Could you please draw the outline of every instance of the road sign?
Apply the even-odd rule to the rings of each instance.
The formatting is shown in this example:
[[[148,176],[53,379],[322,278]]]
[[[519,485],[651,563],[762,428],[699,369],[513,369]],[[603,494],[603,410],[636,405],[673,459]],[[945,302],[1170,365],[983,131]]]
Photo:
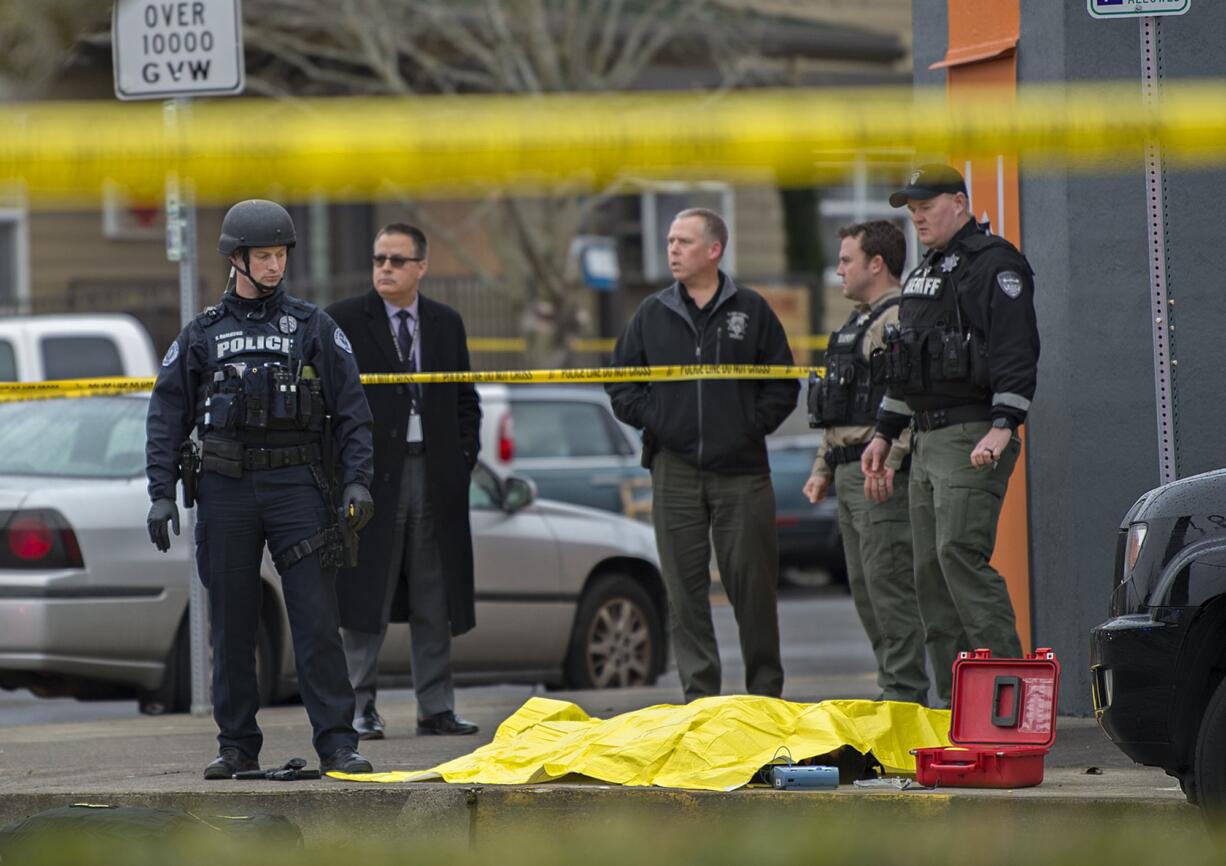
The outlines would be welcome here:
[[[1087,0],[1090,16],[1098,18],[1112,18],[1185,14],[1190,7],[1191,0]]]
[[[161,99],[178,96],[233,95],[241,93],[244,86],[244,66],[242,44],[240,0],[115,0],[112,25],[112,45],[115,92],[120,100]]]

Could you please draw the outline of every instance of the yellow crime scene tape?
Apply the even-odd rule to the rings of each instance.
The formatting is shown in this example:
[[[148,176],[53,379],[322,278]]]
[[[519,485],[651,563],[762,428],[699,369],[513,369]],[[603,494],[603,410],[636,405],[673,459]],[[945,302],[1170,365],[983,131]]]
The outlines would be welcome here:
[[[522,352],[528,349],[528,341],[524,338],[497,338],[469,337],[467,343],[469,351],[474,353],[489,352]],[[570,349],[579,352],[610,352],[615,348],[616,338],[571,338],[567,342]],[[828,343],[828,335],[789,336],[788,343],[792,349],[824,350]]]
[[[365,385],[461,383],[541,384],[677,381],[689,381],[714,378],[759,380],[807,378],[812,373],[824,375],[823,367],[766,365],[675,365],[671,366],[587,368],[544,370],[395,373],[360,375]],[[0,383],[0,402],[54,398],[73,398],[93,396],[108,396],[150,391],[157,380],[151,377],[133,378],[107,377],[88,379]]]
[[[1027,173],[1072,168],[1112,171],[1137,171],[1147,141],[1159,144],[1169,166],[1195,166],[1226,162],[1226,80],[1202,79],[1165,82],[1156,106],[1143,101],[1139,81],[1029,84],[1014,92],[985,89],[950,101],[944,88],[803,89],[639,94],[485,95],[283,100],[201,100],[168,124],[162,105],[103,101],[7,104],[0,109],[0,186],[14,185],[32,207],[84,206],[97,202],[107,184],[138,198],[159,199],[169,172],[190,180],[201,204],[225,204],[260,193],[288,202],[324,195],[347,200],[384,200],[408,195],[485,196],[489,191],[575,193],[607,190],[618,185],[717,178],[731,182],[805,185],[844,175],[856,155],[897,168],[919,153],[1025,157]],[[252,129],[276,129],[276,135],[252,135]]]

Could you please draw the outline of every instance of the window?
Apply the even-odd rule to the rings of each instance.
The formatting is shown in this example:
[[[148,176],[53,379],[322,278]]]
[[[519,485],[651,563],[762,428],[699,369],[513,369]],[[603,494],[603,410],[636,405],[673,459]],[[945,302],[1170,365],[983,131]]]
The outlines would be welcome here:
[[[124,369],[116,344],[111,338],[102,336],[66,336],[44,338],[41,342],[42,361],[44,370],[44,378],[48,380],[120,376],[124,375]]]
[[[0,340],[0,381],[17,381],[17,377],[15,353],[12,343],[6,340]]]
[[[513,426],[516,458],[570,458],[606,456],[624,454],[626,449],[620,448],[613,437],[607,410],[595,403],[552,401],[513,401],[512,406]]]
[[[132,397],[95,397],[90,399],[17,401],[0,404],[0,474],[90,478],[125,478],[139,476],[144,470],[146,400]]]
[[[24,209],[0,207],[0,315],[29,312],[29,272],[27,242],[26,213]]]
[[[487,468],[479,464],[474,469],[470,477],[469,500],[470,509],[481,510],[496,510],[501,498],[498,482]]]

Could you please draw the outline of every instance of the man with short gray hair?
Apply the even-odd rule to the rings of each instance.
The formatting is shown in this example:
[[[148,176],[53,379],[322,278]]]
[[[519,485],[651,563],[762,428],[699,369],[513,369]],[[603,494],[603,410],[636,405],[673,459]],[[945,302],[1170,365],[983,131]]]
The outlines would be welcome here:
[[[654,527],[670,606],[672,642],[687,702],[721,693],[721,668],[710,608],[710,564],[712,540],[721,581],[735,611],[745,666],[747,693],[779,697],[783,684],[777,609],[778,556],[774,497],[765,441],[795,407],[799,386],[795,380],[708,379],[606,385],[618,419],[643,430],[643,465],[652,471]],[[781,323],[760,294],[736,283],[719,268],[729,235],[725,221],[714,211],[696,208],[679,212],[668,233],[668,262],[676,282],[642,302],[613,352],[615,366],[656,366],[686,364],[792,365],[792,356]]]

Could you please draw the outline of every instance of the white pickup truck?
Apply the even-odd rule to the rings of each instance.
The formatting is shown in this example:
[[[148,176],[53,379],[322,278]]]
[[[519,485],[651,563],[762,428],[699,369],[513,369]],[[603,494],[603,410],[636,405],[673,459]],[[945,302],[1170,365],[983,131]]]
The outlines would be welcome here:
[[[152,377],[157,373],[157,359],[150,336],[140,322],[127,314],[65,314],[9,317],[0,318],[0,381],[38,381],[117,376]]]

